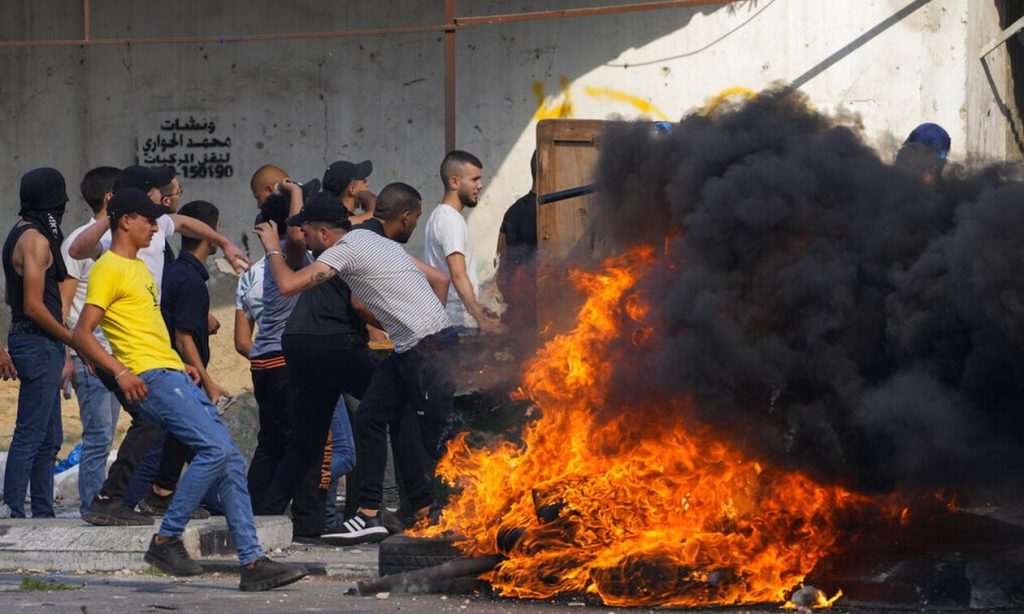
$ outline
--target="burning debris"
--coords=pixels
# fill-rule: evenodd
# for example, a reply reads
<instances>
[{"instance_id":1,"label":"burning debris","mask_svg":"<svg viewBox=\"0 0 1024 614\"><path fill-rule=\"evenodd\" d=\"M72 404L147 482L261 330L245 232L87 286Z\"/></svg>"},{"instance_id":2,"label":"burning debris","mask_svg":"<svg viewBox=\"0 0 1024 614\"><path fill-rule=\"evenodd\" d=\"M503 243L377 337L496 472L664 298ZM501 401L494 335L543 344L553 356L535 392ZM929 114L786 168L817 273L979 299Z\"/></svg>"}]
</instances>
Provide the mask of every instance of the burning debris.
<instances>
[{"instance_id":1,"label":"burning debris","mask_svg":"<svg viewBox=\"0 0 1024 614\"><path fill-rule=\"evenodd\" d=\"M619 254L573 278L586 297L575 331L549 341L524 368L523 392L540 410L517 443L505 442L474 450L463 436L453 441L437 472L459 488L430 536L455 531L469 557L499 557L496 568L482 576L504 595L540 598L569 594L591 595L608 605L701 605L788 601L800 609L832 603L820 589L799 586L817 565L859 530L900 526L901 499L940 488L977 491L1019 481L1022 433L1021 345L1024 335L1024 252L1024 187L1003 182L995 170L930 189L883 163L851 129L809 109L799 94L773 91L718 117L688 117L667 136L653 136L647 126L617 125L605 133L597 186L606 204L598 231L613 241Z\"/></svg>"}]
</instances>

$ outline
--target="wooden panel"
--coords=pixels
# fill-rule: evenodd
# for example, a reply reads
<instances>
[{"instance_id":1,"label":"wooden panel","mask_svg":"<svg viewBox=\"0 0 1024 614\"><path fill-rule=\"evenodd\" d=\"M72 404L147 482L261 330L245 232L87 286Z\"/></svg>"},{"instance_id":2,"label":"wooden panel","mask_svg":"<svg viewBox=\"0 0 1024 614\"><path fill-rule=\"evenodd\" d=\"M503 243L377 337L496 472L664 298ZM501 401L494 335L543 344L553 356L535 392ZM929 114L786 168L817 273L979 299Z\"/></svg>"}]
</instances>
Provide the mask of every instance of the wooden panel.
<instances>
[{"instance_id":1,"label":"wooden panel","mask_svg":"<svg viewBox=\"0 0 1024 614\"><path fill-rule=\"evenodd\" d=\"M594 199L593 194L546 204L538 204L538 252L539 264L538 291L538 323L542 331L549 333L567 330L572 326L579 299L566 282L566 275L574 260L592 260L604 251L595 239L592 226ZM605 122L597 120L578 120L559 119L540 121L537 126L538 175L538 196L593 183L593 171L598 159L598 139Z\"/></svg>"}]
</instances>

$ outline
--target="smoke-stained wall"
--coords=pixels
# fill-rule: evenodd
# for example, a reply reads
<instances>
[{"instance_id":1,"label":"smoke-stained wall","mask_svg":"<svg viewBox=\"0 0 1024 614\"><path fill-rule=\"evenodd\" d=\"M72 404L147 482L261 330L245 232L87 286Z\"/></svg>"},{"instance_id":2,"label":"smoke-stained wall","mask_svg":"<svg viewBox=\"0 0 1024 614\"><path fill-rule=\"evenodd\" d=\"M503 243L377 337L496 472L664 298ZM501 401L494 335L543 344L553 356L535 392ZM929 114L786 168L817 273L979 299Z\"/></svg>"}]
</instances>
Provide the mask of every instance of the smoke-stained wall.
<instances>
[{"instance_id":1,"label":"smoke-stained wall","mask_svg":"<svg viewBox=\"0 0 1024 614\"><path fill-rule=\"evenodd\" d=\"M682 114L780 82L798 84L818 108L859 114L867 140L890 157L911 127L924 120L942 123L953 137L953 161L972 155L1002 157L1003 151L964 151L969 118L964 87L976 62L968 44L968 0L855 0L813 1L750 0L731 4L559 20L479 26L457 32L457 143L485 161L485 192L469 223L477 248L476 269L488 277L499 223L506 206L529 188L528 159L533 148L535 121L546 117L679 119ZM373 188L401 179L421 190L428 213L442 193L436 170L444 149L442 36L441 32L354 38L166 45L0 48L0 146L7 162L0 176L5 224L16 216L18 180L24 171L44 164L59 168L73 187L93 165L128 165L145 156L147 139L179 133L182 141L222 143L190 150L182 144L161 151L214 155L212 164L231 165L230 176L217 179L184 178L184 199L203 198L221 206L226 234L240 243L256 212L247 184L252 171L261 163L274 162L301 179L319 176L333 159L374 160ZM92 4L92 39L339 30L443 23L442 3L389 0L373 3L236 1L155 3L114 0ZM46 0L0 5L0 40L80 38L82 29L81 4L73 0ZM614 4L611 0L549 2L478 0L460 3L461 16ZM65 230L86 220L87 209L73 189ZM231 284L221 280L214 300L227 302ZM191 118L216 130L178 130ZM423 248L419 231L409 245L414 254Z\"/></svg>"}]
</instances>

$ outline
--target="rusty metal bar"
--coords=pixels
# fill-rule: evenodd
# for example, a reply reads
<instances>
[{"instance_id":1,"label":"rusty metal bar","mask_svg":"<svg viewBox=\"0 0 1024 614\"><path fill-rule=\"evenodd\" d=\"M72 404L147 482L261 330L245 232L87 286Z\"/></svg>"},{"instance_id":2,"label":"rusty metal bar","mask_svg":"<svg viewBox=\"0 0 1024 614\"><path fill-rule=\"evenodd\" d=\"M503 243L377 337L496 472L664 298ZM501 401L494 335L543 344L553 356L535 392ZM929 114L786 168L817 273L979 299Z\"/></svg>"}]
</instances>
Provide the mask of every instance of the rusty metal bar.
<instances>
[{"instance_id":1,"label":"rusty metal bar","mask_svg":"<svg viewBox=\"0 0 1024 614\"><path fill-rule=\"evenodd\" d=\"M82 10L83 12L83 40L89 41L91 36L90 32L91 30L90 13L90 0L83 0Z\"/></svg>"},{"instance_id":2,"label":"rusty metal bar","mask_svg":"<svg viewBox=\"0 0 1024 614\"><path fill-rule=\"evenodd\" d=\"M130 38L112 39L71 39L20 41L0 41L0 48L37 47L94 46L218 43L253 42L358 37L366 37L397 34L406 34L445 31L446 25L430 25L341 31L324 31L289 33L231 35L210 35L175 37Z\"/></svg>"},{"instance_id":3,"label":"rusty metal bar","mask_svg":"<svg viewBox=\"0 0 1024 614\"><path fill-rule=\"evenodd\" d=\"M513 22L530 21L628 13L708 5L729 4L737 0L661 0L623 5L542 11L538 11L499 15L456 18L456 24L461 27Z\"/></svg>"},{"instance_id":4,"label":"rusty metal bar","mask_svg":"<svg viewBox=\"0 0 1024 614\"><path fill-rule=\"evenodd\" d=\"M738 0L664 0L627 5L530 12L525 13L474 17L453 17L453 22L436 25L396 27L341 31L326 31L287 33L166 37L118 38L91 39L91 33L80 39L26 40L0 40L0 48L91 46L141 45L254 42L378 36L383 35L454 31L463 28L489 24L637 12L707 5L729 4ZM86 7L90 0L84 0Z\"/></svg>"},{"instance_id":5,"label":"rusty metal bar","mask_svg":"<svg viewBox=\"0 0 1024 614\"><path fill-rule=\"evenodd\" d=\"M456 99L456 8L457 0L445 0L444 60L444 112L445 148L446 152L454 150L456 146L456 127L455 123Z\"/></svg>"}]
</instances>

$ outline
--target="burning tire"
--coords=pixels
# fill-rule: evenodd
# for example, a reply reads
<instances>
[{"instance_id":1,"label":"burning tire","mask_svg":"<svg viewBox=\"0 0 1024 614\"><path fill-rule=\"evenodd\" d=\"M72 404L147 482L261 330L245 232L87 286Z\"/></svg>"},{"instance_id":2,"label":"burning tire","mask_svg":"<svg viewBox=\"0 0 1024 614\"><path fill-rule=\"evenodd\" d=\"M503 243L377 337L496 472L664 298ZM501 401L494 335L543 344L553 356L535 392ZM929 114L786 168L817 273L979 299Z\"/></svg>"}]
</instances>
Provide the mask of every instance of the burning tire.
<instances>
[{"instance_id":1,"label":"burning tire","mask_svg":"<svg viewBox=\"0 0 1024 614\"><path fill-rule=\"evenodd\" d=\"M440 538L415 538L402 535L394 535L380 542L378 566L379 572L382 576L418 570L439 565L452 560L462 558L462 554L453 544L455 540Z\"/></svg>"}]
</instances>

